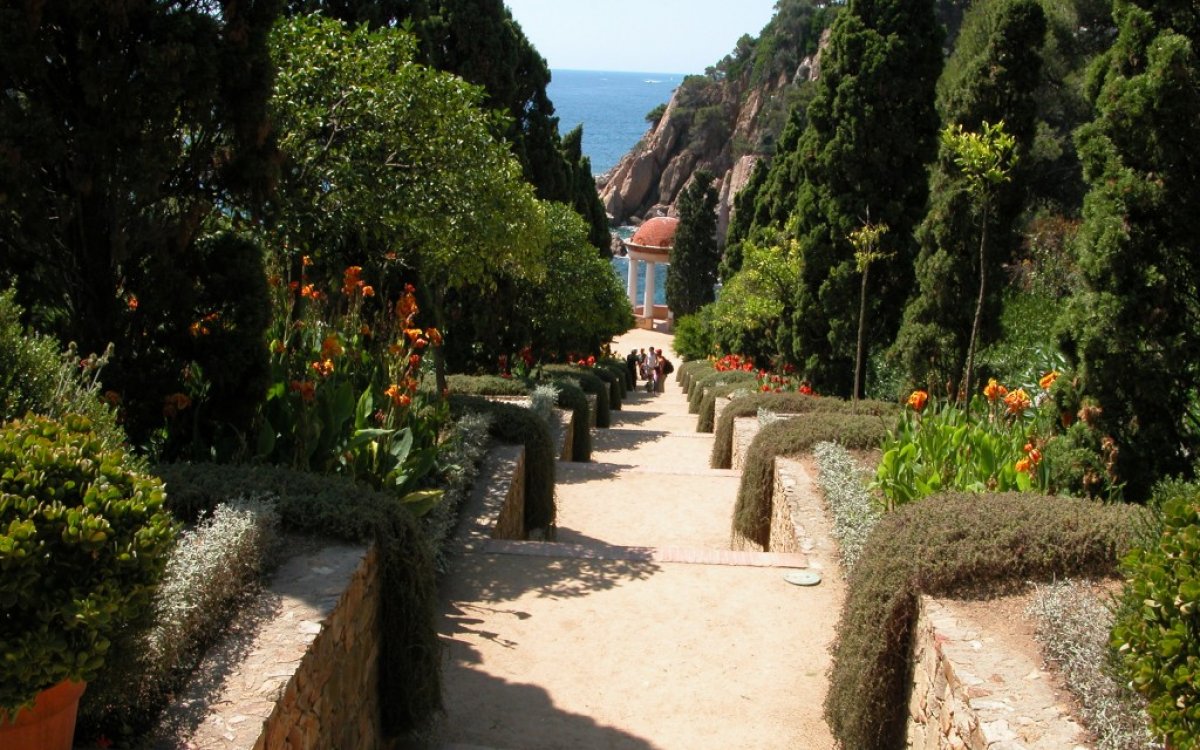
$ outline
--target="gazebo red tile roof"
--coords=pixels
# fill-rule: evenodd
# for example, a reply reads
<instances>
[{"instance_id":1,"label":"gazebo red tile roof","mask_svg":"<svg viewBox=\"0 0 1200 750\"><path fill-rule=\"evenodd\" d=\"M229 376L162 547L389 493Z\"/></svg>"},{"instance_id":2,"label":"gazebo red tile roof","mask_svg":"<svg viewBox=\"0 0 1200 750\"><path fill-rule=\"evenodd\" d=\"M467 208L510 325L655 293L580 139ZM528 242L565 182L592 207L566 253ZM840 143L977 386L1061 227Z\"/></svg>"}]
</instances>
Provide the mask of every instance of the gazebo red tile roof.
<instances>
[{"instance_id":1,"label":"gazebo red tile roof","mask_svg":"<svg viewBox=\"0 0 1200 750\"><path fill-rule=\"evenodd\" d=\"M677 218L665 217L657 217L648 220L641 225L628 242L629 245L638 246L644 248L656 248L667 249L672 247L679 221Z\"/></svg>"}]
</instances>

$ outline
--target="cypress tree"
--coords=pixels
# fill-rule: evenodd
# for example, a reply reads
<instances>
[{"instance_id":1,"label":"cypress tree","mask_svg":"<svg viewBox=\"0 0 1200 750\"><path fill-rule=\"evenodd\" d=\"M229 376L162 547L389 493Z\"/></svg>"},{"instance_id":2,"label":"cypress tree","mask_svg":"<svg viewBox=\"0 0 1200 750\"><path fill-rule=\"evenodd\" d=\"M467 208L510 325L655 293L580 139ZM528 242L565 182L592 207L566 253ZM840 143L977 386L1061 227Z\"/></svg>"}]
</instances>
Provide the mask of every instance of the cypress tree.
<instances>
[{"instance_id":1,"label":"cypress tree","mask_svg":"<svg viewBox=\"0 0 1200 750\"><path fill-rule=\"evenodd\" d=\"M1200 305L1197 300L1200 266L1197 239L1200 235L1200 164L1195 151L1200 139L1200 65L1195 48L1200 22L1191 2L1154 0L1116 0L1113 9L1120 35L1089 80L1089 93L1097 108L1096 118L1076 134L1088 186L1078 249L1086 290L1071 301L1060 321L1062 347L1077 370L1084 403L1100 407L1097 427L1114 438L1119 450L1114 466L1130 497L1143 497L1154 480L1168 474L1190 473L1200 445L1195 406L1200 346Z\"/></svg>"},{"instance_id":2,"label":"cypress tree","mask_svg":"<svg viewBox=\"0 0 1200 750\"><path fill-rule=\"evenodd\" d=\"M677 317L692 314L715 299L714 289L720 257L716 236L718 194L713 184L714 176L706 170L699 170L694 174L691 182L681 195L678 206L680 216L666 281L667 304Z\"/></svg>"},{"instance_id":3,"label":"cypress tree","mask_svg":"<svg viewBox=\"0 0 1200 750\"><path fill-rule=\"evenodd\" d=\"M853 378L860 280L849 235L868 217L892 229L882 240L879 251L894 258L890 274L873 277L868 296L872 305L870 345L891 340L899 323L901 307L911 285L915 246L911 232L923 214L927 194L926 165L935 155L938 120L934 105L935 85L942 66L942 31L936 20L932 0L852 0L835 21L815 96L807 111L807 125L793 152L778 155L772 170L781 170L801 187L787 224L801 243L803 270L797 292L789 357L802 364L806 375L821 392L849 395Z\"/></svg>"},{"instance_id":4,"label":"cypress tree","mask_svg":"<svg viewBox=\"0 0 1200 750\"><path fill-rule=\"evenodd\" d=\"M579 125L563 137L561 150L571 172L571 203L576 211L582 216L588 227L588 241L598 248L600 256L604 258L611 258L611 236L609 232L607 216L604 206L599 197L589 158L582 154L583 125Z\"/></svg>"},{"instance_id":5,"label":"cypress tree","mask_svg":"<svg viewBox=\"0 0 1200 750\"><path fill-rule=\"evenodd\" d=\"M931 206L916 234L921 249L916 262L917 292L909 302L892 352L913 384L940 390L948 382L956 392L966 359L980 277L978 245L981 230L987 231L990 247L984 304L978 348L996 337L1002 297L1001 278L1003 263L1009 260L1019 241L1015 223L1024 203L1027 170L1023 166L1036 130L1036 93L1042 69L1041 56L1030 51L1040 49L1047 24L1038 0L987 0L971 7L956 48L939 83L939 104L946 124L977 133L984 122L1005 124L1005 131L1016 139L1017 166L1011 180L994 191L987 228L981 228L967 188L967 178L953 160L951 149L944 143L931 177Z\"/></svg>"}]
</instances>

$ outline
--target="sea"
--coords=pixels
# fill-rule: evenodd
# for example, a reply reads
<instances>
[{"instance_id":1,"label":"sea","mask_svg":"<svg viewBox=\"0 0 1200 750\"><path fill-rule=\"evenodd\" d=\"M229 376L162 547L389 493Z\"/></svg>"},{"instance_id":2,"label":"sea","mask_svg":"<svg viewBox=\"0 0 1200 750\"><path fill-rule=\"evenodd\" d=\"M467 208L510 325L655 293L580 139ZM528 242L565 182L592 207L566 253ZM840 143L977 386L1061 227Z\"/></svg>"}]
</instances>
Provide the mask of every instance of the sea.
<instances>
[{"instance_id":1,"label":"sea","mask_svg":"<svg viewBox=\"0 0 1200 750\"><path fill-rule=\"evenodd\" d=\"M682 74L593 71L554 69L547 91L559 118L559 133L567 133L578 125L583 124L583 152L591 161L593 174L598 176L611 169L647 132L646 114L661 104L665 104L683 79ZM613 268L624 288L628 278L629 264L627 258L613 258ZM665 304L665 269L660 268L656 274L655 304ZM616 227L615 232L624 238L631 237L634 227ZM642 299L645 283L644 272L638 274L638 300Z\"/></svg>"}]
</instances>

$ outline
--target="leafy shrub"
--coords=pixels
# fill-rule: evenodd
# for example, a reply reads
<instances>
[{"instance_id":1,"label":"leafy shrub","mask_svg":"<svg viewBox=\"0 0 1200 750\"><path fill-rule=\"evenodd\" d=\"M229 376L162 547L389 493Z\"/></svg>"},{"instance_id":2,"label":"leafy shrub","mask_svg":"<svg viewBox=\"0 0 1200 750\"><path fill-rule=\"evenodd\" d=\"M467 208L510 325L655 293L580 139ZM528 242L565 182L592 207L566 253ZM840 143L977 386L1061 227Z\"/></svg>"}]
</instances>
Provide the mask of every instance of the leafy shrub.
<instances>
[{"instance_id":1,"label":"leafy shrub","mask_svg":"<svg viewBox=\"0 0 1200 750\"><path fill-rule=\"evenodd\" d=\"M531 404L531 410L549 426L554 418L554 409L557 404L559 393L558 388L551 384L542 384L534 387L530 394Z\"/></svg>"},{"instance_id":2,"label":"leafy shrub","mask_svg":"<svg viewBox=\"0 0 1200 750\"><path fill-rule=\"evenodd\" d=\"M910 676L909 659L920 594L950 596L1011 587L1030 580L1048 580L1069 576L1102 576L1114 574L1119 557L1131 546L1134 526L1144 510L1132 506L1107 505L1071 498L1013 494L946 493L888 513L871 534L850 576L835 643L824 714L839 746L859 750L886 750L904 746Z\"/></svg>"},{"instance_id":3,"label":"leafy shrub","mask_svg":"<svg viewBox=\"0 0 1200 750\"><path fill-rule=\"evenodd\" d=\"M618 374L603 365L598 363L597 365L589 369L590 373L605 383L607 387L607 397L610 410L620 410L622 405L623 393L619 384L624 378L623 374Z\"/></svg>"},{"instance_id":4,"label":"leafy shrub","mask_svg":"<svg viewBox=\"0 0 1200 750\"><path fill-rule=\"evenodd\" d=\"M689 412L699 415L703 414L702 406L708 401L708 393L718 387L736 383L744 387L748 384L757 384L757 376L756 372L742 372L729 371L725 372L714 372L692 380L689 390ZM711 402L715 406L715 397Z\"/></svg>"},{"instance_id":5,"label":"leafy shrub","mask_svg":"<svg viewBox=\"0 0 1200 750\"><path fill-rule=\"evenodd\" d=\"M714 342L708 326L706 311L712 309L706 306L692 315L688 315L677 318L675 324L675 336L672 346L685 362L705 359L716 352Z\"/></svg>"},{"instance_id":6,"label":"leafy shrub","mask_svg":"<svg viewBox=\"0 0 1200 750\"><path fill-rule=\"evenodd\" d=\"M170 556L152 605L153 615L143 628L135 628L114 642L110 660L90 684L80 703L81 734L114 737L140 734L150 728L159 710L168 702L168 692L174 690L199 661L205 648L234 616L238 602L262 572L274 542L279 520L270 496L237 499L220 505L194 528L183 532Z\"/></svg>"},{"instance_id":7,"label":"leafy shrub","mask_svg":"<svg viewBox=\"0 0 1200 750\"><path fill-rule=\"evenodd\" d=\"M733 426L735 418L756 416L761 408L784 414L806 414L816 412L825 412L876 416L885 418L887 425L900 413L896 405L877 401L861 400L857 403L839 399L792 393L759 393L738 398L725 407L716 425L710 464L711 468L728 469L732 464L732 446Z\"/></svg>"},{"instance_id":8,"label":"leafy shrub","mask_svg":"<svg viewBox=\"0 0 1200 750\"><path fill-rule=\"evenodd\" d=\"M821 442L814 447L813 452L819 470L817 480L833 520L833 536L837 541L843 568L847 571L852 570L873 528L883 516L881 508L874 502L868 489L870 473L861 468L857 460L842 446L833 442Z\"/></svg>"},{"instance_id":9,"label":"leafy shrub","mask_svg":"<svg viewBox=\"0 0 1200 750\"><path fill-rule=\"evenodd\" d=\"M422 725L441 709L441 649L436 630L437 593L433 555L418 520L394 494L376 491L344 477L324 476L279 467L202 464L164 464L155 468L167 485L169 508L178 516L194 519L231 497L273 495L283 529L364 544L376 543L380 554L382 581L381 603L383 640L381 645L380 692L384 730L392 736Z\"/></svg>"},{"instance_id":10,"label":"leafy shrub","mask_svg":"<svg viewBox=\"0 0 1200 750\"><path fill-rule=\"evenodd\" d=\"M699 376L713 371L713 363L706 359L681 363L676 369L676 379L685 393L689 390L692 379Z\"/></svg>"},{"instance_id":11,"label":"leafy shrub","mask_svg":"<svg viewBox=\"0 0 1200 750\"><path fill-rule=\"evenodd\" d=\"M481 397L451 396L451 413L458 417L470 411L491 416L489 432L494 438L503 442L523 445L525 449L525 530L545 529L549 538L553 537L556 514L555 495L555 477L557 456L548 426L528 409L511 404L489 401Z\"/></svg>"},{"instance_id":12,"label":"leafy shrub","mask_svg":"<svg viewBox=\"0 0 1200 750\"><path fill-rule=\"evenodd\" d=\"M31 416L0 427L0 566L0 599L5 609L0 621L0 641L4 646L4 658L0 660L0 709L12 711L32 700L36 693L65 679L88 682L103 666L113 635L148 613L152 592L161 577L175 536L175 527L164 507L163 487L159 480L129 468L125 451L107 448L86 418L68 416L61 422L45 417Z\"/></svg>"},{"instance_id":13,"label":"leafy shrub","mask_svg":"<svg viewBox=\"0 0 1200 750\"><path fill-rule=\"evenodd\" d=\"M606 428L610 426L610 389L606 381L599 377L589 368L572 365L550 365L541 368L543 373L552 377L566 377L576 380L584 392L597 396L596 413L596 426L600 428Z\"/></svg>"},{"instance_id":14,"label":"leafy shrub","mask_svg":"<svg viewBox=\"0 0 1200 750\"><path fill-rule=\"evenodd\" d=\"M762 428L755 437L748 450L741 478L732 521L733 532L769 550L774 480L774 460L776 456L792 456L810 450L819 442L834 441L852 449L876 448L886 433L887 425L882 417L847 413L813 412L804 418L778 422Z\"/></svg>"},{"instance_id":15,"label":"leafy shrub","mask_svg":"<svg viewBox=\"0 0 1200 750\"><path fill-rule=\"evenodd\" d=\"M696 431L701 432L713 432L715 420L716 405L718 401L732 394L742 391L754 392L758 390L756 373L738 372L719 373L722 377L713 380L712 384L705 387L697 408L698 417Z\"/></svg>"},{"instance_id":16,"label":"leafy shrub","mask_svg":"<svg viewBox=\"0 0 1200 750\"><path fill-rule=\"evenodd\" d=\"M1109 642L1113 613L1096 591L1084 582L1067 580L1036 586L1034 598L1027 611L1035 620L1037 639L1047 660L1057 665L1066 689L1077 699L1083 723L1097 739L1098 750L1161 750L1162 745L1154 742L1149 731L1149 720L1145 711L1145 700L1126 683L1116 677Z\"/></svg>"},{"instance_id":17,"label":"leafy shrub","mask_svg":"<svg viewBox=\"0 0 1200 750\"><path fill-rule=\"evenodd\" d=\"M99 375L112 350L99 357L94 355L81 359L72 345L63 352L55 339L25 329L21 324L22 309L14 302L14 291L0 292L0 423L31 413L62 420L69 414L83 415L91 422L93 429L109 449L117 449L125 444L125 435L109 402L103 400L100 393Z\"/></svg>"},{"instance_id":18,"label":"leafy shrub","mask_svg":"<svg viewBox=\"0 0 1200 750\"><path fill-rule=\"evenodd\" d=\"M600 359L597 363L597 369L602 368L614 375L616 387L612 391L611 398L614 404L620 404L624 399L628 391L632 389L634 384L629 381L628 369L623 359L609 358Z\"/></svg>"},{"instance_id":19,"label":"leafy shrub","mask_svg":"<svg viewBox=\"0 0 1200 750\"><path fill-rule=\"evenodd\" d=\"M1127 579L1112 637L1112 645L1119 650L1122 669L1134 688L1149 700L1147 709L1154 732L1179 750L1200 747L1200 690L1197 677L1200 661L1200 573L1195 563L1200 551L1200 486L1177 482L1158 487L1156 494L1163 500L1160 510L1161 531L1156 538L1142 541L1122 562L1121 568Z\"/></svg>"}]
</instances>

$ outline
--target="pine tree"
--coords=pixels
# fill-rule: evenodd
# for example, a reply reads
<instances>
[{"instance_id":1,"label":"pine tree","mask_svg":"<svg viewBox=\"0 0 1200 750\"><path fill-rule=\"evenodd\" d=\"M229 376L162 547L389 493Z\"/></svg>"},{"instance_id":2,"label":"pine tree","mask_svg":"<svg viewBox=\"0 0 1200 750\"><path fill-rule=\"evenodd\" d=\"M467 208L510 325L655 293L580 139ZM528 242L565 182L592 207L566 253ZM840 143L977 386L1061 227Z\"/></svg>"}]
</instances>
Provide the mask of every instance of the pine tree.
<instances>
[{"instance_id":1,"label":"pine tree","mask_svg":"<svg viewBox=\"0 0 1200 750\"><path fill-rule=\"evenodd\" d=\"M1002 267L1019 244L1015 224L1024 203L1027 170L1022 169L1035 133L1036 93L1042 68L1040 55L1030 51L1040 49L1047 24L1038 0L986 0L971 7L956 48L939 83L939 105L947 124L974 133L985 123L1005 123L1005 131L1017 140L1017 166L1011 181L994 191L986 230L991 248L984 279L990 292L984 297L978 348L998 335ZM940 390L949 382L956 393L964 367L974 318L976 294L980 284L979 253L980 228L964 173L954 161L952 150L944 144L931 178L931 206L916 234L921 248L916 264L918 291L909 302L892 352L913 385Z\"/></svg>"},{"instance_id":2,"label":"pine tree","mask_svg":"<svg viewBox=\"0 0 1200 750\"><path fill-rule=\"evenodd\" d=\"M1077 369L1084 402L1100 408L1098 427L1113 437L1119 450L1115 467L1130 497L1141 498L1159 476L1190 472L1200 444L1195 407L1200 358L1200 254L1196 248L1200 230L1200 164L1195 155L1200 138L1200 64L1195 46L1200 35L1200 19L1189 1L1117 0L1113 8L1120 34L1088 85L1097 109L1096 119L1078 132L1077 141L1088 186L1078 250L1087 291L1071 301L1060 322L1062 347Z\"/></svg>"},{"instance_id":3,"label":"pine tree","mask_svg":"<svg viewBox=\"0 0 1200 750\"><path fill-rule=\"evenodd\" d=\"M850 234L868 216L891 227L878 251L893 257L892 273L872 278L869 345L891 340L899 321L901 307L911 285L914 245L911 232L921 217L927 196L926 165L935 154L938 120L934 105L935 84L942 65L942 31L936 20L932 0L852 0L833 25L815 96L807 111L807 125L793 152L778 155L772 168L801 186L787 223L801 243L804 270L796 297L790 358L800 363L816 389L848 396L852 387L858 315L859 281Z\"/></svg>"},{"instance_id":4,"label":"pine tree","mask_svg":"<svg viewBox=\"0 0 1200 750\"><path fill-rule=\"evenodd\" d=\"M718 194L713 184L714 176L706 170L699 170L694 174L691 182L681 195L678 206L680 216L666 281L667 304L677 317L692 314L715 299L714 287L717 281L717 271L720 259L716 236Z\"/></svg>"}]
</instances>

